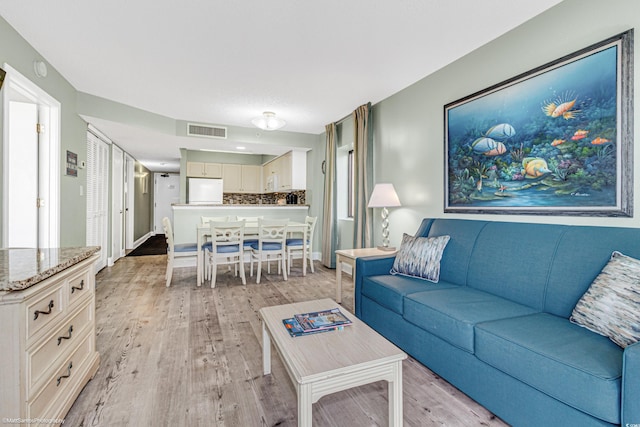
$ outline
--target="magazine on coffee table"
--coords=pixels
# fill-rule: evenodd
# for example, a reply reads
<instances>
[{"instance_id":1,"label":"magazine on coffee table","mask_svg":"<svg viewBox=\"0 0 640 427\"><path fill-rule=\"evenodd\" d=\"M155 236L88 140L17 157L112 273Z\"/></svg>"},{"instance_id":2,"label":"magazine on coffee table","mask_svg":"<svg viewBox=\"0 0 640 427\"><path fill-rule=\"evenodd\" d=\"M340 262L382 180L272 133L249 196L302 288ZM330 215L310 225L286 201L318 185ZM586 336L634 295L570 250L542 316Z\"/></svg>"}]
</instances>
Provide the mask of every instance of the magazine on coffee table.
<instances>
[{"instance_id":1,"label":"magazine on coffee table","mask_svg":"<svg viewBox=\"0 0 640 427\"><path fill-rule=\"evenodd\" d=\"M297 314L292 318L282 320L284 324L291 336L297 336L340 329L353 323L337 308L315 312Z\"/></svg>"}]
</instances>

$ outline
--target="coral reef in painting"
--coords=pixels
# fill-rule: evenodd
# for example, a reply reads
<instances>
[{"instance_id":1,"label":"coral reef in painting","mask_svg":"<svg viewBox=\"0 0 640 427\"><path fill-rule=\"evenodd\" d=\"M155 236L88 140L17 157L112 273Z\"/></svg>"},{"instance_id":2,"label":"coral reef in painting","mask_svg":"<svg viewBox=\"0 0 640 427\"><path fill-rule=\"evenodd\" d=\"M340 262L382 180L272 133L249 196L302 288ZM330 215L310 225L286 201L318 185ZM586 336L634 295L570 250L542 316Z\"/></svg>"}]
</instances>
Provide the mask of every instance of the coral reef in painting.
<instances>
[{"instance_id":1,"label":"coral reef in painting","mask_svg":"<svg viewBox=\"0 0 640 427\"><path fill-rule=\"evenodd\" d=\"M610 47L495 91L447 109L448 198L450 206L458 205L490 207L544 207L615 206L618 164L617 135L617 47Z\"/></svg>"}]
</instances>

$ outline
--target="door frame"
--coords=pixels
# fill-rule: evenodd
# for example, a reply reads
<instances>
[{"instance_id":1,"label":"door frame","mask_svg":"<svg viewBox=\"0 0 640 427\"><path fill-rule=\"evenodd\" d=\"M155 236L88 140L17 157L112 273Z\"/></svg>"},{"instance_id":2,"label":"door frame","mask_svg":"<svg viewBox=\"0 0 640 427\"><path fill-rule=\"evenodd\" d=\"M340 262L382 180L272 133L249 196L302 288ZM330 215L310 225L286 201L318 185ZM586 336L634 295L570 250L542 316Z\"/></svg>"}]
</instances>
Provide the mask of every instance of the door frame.
<instances>
[{"instance_id":1,"label":"door frame","mask_svg":"<svg viewBox=\"0 0 640 427\"><path fill-rule=\"evenodd\" d=\"M124 184L125 198L124 202L125 214L125 250L134 249L135 242L134 235L134 227L135 189L135 160L132 156L125 152L125 180Z\"/></svg>"},{"instance_id":2,"label":"door frame","mask_svg":"<svg viewBox=\"0 0 640 427\"><path fill-rule=\"evenodd\" d=\"M114 144L111 144L111 213L111 256L109 260L109 266L111 266L120 258L125 255L124 245L124 199L123 195L124 181L124 150ZM120 163L119 170L117 168L116 155L119 159ZM119 199L121 203L115 203Z\"/></svg>"},{"instance_id":3,"label":"door frame","mask_svg":"<svg viewBox=\"0 0 640 427\"><path fill-rule=\"evenodd\" d=\"M39 210L38 217L40 233L38 237L39 245L43 247L59 247L60 237L60 145L61 137L60 132L61 104L34 83L8 64L4 63L3 68L6 72L2 93L3 113L3 151L2 246L7 246L9 224L7 195L10 184L10 169L6 164L10 147L9 140L9 102L13 100L18 101L32 102L38 106L39 122L45 125L45 131L39 134L39 155L47 159L39 164L39 197L45 199L45 206Z\"/></svg>"}]
</instances>

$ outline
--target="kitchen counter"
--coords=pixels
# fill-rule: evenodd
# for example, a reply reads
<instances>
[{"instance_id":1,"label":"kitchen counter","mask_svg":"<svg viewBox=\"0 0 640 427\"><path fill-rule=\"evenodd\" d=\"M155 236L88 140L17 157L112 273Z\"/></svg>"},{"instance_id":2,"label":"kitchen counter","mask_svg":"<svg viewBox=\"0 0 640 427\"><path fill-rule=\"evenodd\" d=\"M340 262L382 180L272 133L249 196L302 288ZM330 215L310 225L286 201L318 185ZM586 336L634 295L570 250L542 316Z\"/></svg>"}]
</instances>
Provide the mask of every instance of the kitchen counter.
<instances>
[{"instance_id":1,"label":"kitchen counter","mask_svg":"<svg viewBox=\"0 0 640 427\"><path fill-rule=\"evenodd\" d=\"M16 291L26 289L56 274L61 271L78 263L98 252L101 247L94 246L92 247L50 248L35 249L37 248L30 248L0 249L0 291Z\"/></svg>"}]
</instances>

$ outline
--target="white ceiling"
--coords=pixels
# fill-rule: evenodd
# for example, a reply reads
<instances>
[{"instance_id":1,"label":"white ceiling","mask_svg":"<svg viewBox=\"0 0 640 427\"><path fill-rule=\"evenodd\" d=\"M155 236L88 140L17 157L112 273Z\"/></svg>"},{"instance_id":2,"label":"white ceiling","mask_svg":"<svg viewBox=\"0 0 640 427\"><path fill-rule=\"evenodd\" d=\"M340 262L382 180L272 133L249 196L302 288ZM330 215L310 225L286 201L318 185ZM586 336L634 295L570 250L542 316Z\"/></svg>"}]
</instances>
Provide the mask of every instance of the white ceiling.
<instances>
[{"instance_id":1,"label":"white ceiling","mask_svg":"<svg viewBox=\"0 0 640 427\"><path fill-rule=\"evenodd\" d=\"M365 102L376 103L408 86L556 4L561 0L323 0L184 0L179 2L166 0L2 0L0 4L0 14L54 67L79 91L175 119L212 124L251 127L250 120L264 111L273 111L288 122L284 131L320 134L327 123L338 120ZM168 167L158 165L164 161L175 165L179 147L194 148L200 139L154 134L151 130L88 117L103 132L152 170L162 171Z\"/></svg>"}]
</instances>

